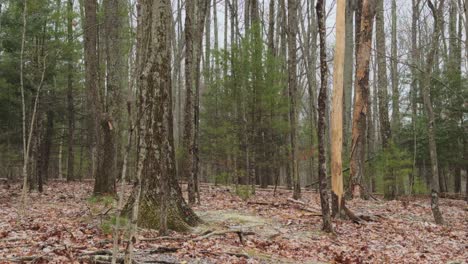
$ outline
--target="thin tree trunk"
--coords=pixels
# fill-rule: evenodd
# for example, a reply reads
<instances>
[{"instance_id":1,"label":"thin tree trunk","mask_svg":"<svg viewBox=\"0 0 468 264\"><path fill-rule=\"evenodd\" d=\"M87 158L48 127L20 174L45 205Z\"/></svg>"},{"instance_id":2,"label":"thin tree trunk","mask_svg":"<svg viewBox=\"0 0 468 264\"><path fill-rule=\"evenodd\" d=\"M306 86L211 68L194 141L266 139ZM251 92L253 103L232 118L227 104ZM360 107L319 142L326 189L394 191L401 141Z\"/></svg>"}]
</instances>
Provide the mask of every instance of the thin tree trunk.
<instances>
[{"instance_id":1,"label":"thin tree trunk","mask_svg":"<svg viewBox=\"0 0 468 264\"><path fill-rule=\"evenodd\" d=\"M61 180L63 179L63 167L62 163L63 151L63 145L64 133L64 129L62 129L62 133L60 135L59 153L58 156L58 179Z\"/></svg>"},{"instance_id":2,"label":"thin tree trunk","mask_svg":"<svg viewBox=\"0 0 468 264\"><path fill-rule=\"evenodd\" d=\"M319 171L318 169L319 185L323 224L322 229L327 232L333 232L333 229L330 217L329 199L327 183L326 164L326 158L324 145L325 143L325 116L327 97L327 88L328 68L326 58L326 44L325 11L324 0L317 0L316 8L319 32L320 46L320 79L321 81L318 104L318 128L319 158ZM338 16L344 11L340 5ZM341 158L339 162L341 165ZM341 141L337 143L341 144Z\"/></svg>"},{"instance_id":3,"label":"thin tree trunk","mask_svg":"<svg viewBox=\"0 0 468 264\"><path fill-rule=\"evenodd\" d=\"M439 3L439 7L434 7L431 0L427 2L433 14L434 20L434 31L431 40L431 47L427 56L425 71L426 78L423 78L423 82L421 87L424 105L428 116L428 134L429 148L431 163L432 180L431 183L431 207L436 224L444 224L444 220L441 212L439 208L439 193L440 189L439 184L439 172L437 150L435 134L436 127L435 120L435 116L433 110L430 93L430 88L432 72L434 65L435 55L439 42L439 37L441 32L442 14L445 0L441 0Z\"/></svg>"},{"instance_id":4,"label":"thin tree trunk","mask_svg":"<svg viewBox=\"0 0 468 264\"><path fill-rule=\"evenodd\" d=\"M396 0L392 0L391 7L391 18L392 16L391 33L392 36L391 41L391 69L392 91L392 130L394 137L398 135L400 127L399 101L399 87L398 64L398 53L397 46L398 42L397 35L397 14L396 10L397 8L396 4Z\"/></svg>"},{"instance_id":5,"label":"thin tree trunk","mask_svg":"<svg viewBox=\"0 0 468 264\"><path fill-rule=\"evenodd\" d=\"M68 146L67 169L67 181L71 181L75 179L74 172L74 129L75 125L73 91L73 26L73 0L67 0L67 43L68 47L67 62L67 99L68 121L68 141L67 139Z\"/></svg>"},{"instance_id":6,"label":"thin tree trunk","mask_svg":"<svg viewBox=\"0 0 468 264\"><path fill-rule=\"evenodd\" d=\"M387 74L386 51L384 17L384 9L383 0L377 0L376 25L377 64L378 68L378 94L380 129L380 134L382 141L382 147L385 152L389 147L391 136L391 132L388 109L388 83ZM390 169L386 168L384 178L385 185L384 194L385 199L390 200L394 199L396 196L396 181Z\"/></svg>"},{"instance_id":7,"label":"thin tree trunk","mask_svg":"<svg viewBox=\"0 0 468 264\"><path fill-rule=\"evenodd\" d=\"M417 135L416 130L417 120L417 105L418 79L417 74L416 67L419 63L419 57L417 44L417 40L419 13L419 4L420 0L412 0L412 15L411 38L411 63L414 67L411 67L411 74L412 78L411 83L411 89L410 93L411 101L411 111L413 142L413 163L411 176L410 183L410 193L412 192L416 175L417 167L416 169L417 146Z\"/></svg>"},{"instance_id":8,"label":"thin tree trunk","mask_svg":"<svg viewBox=\"0 0 468 264\"><path fill-rule=\"evenodd\" d=\"M199 181L199 125L200 93L201 73L202 44L204 25L208 11L208 7L210 2L209 0L202 0L198 2L197 11L197 25L195 33L196 40L195 41L195 84L194 107L194 112L193 151L193 168L192 174L193 190L189 190L189 202L194 203L196 199L199 203L199 193L198 189Z\"/></svg>"},{"instance_id":9,"label":"thin tree trunk","mask_svg":"<svg viewBox=\"0 0 468 264\"><path fill-rule=\"evenodd\" d=\"M184 125L183 148L184 153L183 158L183 164L182 168L184 169L183 176L188 182L188 197L189 203L194 203L195 199L193 175L193 162L194 140L193 124L194 116L194 109L193 102L194 98L193 85L193 74L194 70L193 61L194 55L193 51L194 43L193 39L194 29L195 1L187 1L186 4L185 29L185 80L186 93L185 104Z\"/></svg>"},{"instance_id":10,"label":"thin tree trunk","mask_svg":"<svg viewBox=\"0 0 468 264\"><path fill-rule=\"evenodd\" d=\"M349 147L351 143L351 138L352 102L353 80L353 54L354 44L353 35L354 29L353 18L355 6L355 0L346 0L346 7L345 30L346 39L345 44L345 53L344 76L344 90L343 103L344 107L343 116L343 132L344 136L343 141L345 158L348 159L349 157Z\"/></svg>"},{"instance_id":11,"label":"thin tree trunk","mask_svg":"<svg viewBox=\"0 0 468 264\"><path fill-rule=\"evenodd\" d=\"M289 116L290 120L290 132L292 167L293 189L293 199L299 199L301 195L299 174L298 170L297 149L297 107L296 103L298 94L297 93L297 65L296 42L297 28L298 24L297 22L298 0L288 0L288 77L288 81L290 105Z\"/></svg>"}]
</instances>

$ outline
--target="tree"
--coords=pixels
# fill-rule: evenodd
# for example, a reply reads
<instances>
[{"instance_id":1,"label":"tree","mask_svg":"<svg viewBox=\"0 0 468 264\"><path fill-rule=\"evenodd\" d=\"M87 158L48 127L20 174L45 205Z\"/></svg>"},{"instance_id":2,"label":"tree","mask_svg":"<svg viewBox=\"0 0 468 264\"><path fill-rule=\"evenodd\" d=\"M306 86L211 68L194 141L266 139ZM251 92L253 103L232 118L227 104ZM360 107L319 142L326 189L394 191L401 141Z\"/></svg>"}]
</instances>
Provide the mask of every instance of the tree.
<instances>
[{"instance_id":1,"label":"tree","mask_svg":"<svg viewBox=\"0 0 468 264\"><path fill-rule=\"evenodd\" d=\"M399 85L398 66L397 33L397 14L396 10L397 8L396 4L396 0L392 0L391 7L391 22L392 20L391 28L391 69L392 91L392 127L394 138L398 135L400 127L400 114L399 103L400 99L399 92Z\"/></svg>"},{"instance_id":2,"label":"tree","mask_svg":"<svg viewBox=\"0 0 468 264\"><path fill-rule=\"evenodd\" d=\"M98 59L97 38L98 33L97 28L97 5L96 0L86 0L84 4L85 6L84 54L85 66L85 84L88 95L88 116L90 120L90 134L93 142L96 155L94 156L97 166L95 174L96 176L93 194L100 195L114 192L113 176L107 167L112 162L113 154L109 152L112 148L109 138L110 129L112 129L112 122L109 116L103 113L101 98L99 91L98 76L99 63Z\"/></svg>"},{"instance_id":3,"label":"tree","mask_svg":"<svg viewBox=\"0 0 468 264\"><path fill-rule=\"evenodd\" d=\"M136 210L138 226L147 228L160 229L161 234L166 231L165 221L167 224L167 228L175 230L186 230L191 226L196 225L200 220L188 206L184 199L176 177L173 132L173 116L171 104L172 97L171 68L171 41L169 28L172 20L170 0L146 0L140 2L140 18L138 22L137 71L137 76L141 76L137 83L139 91L138 108L138 115L139 123L138 128L139 142L138 146L137 179L141 175L141 195L136 187L127 205L127 210L132 207Z\"/></svg>"},{"instance_id":4,"label":"tree","mask_svg":"<svg viewBox=\"0 0 468 264\"><path fill-rule=\"evenodd\" d=\"M360 197L361 193L364 167L365 141L366 121L368 107L369 85L369 65L372 42L372 35L374 11L374 0L364 0L362 4L362 14L359 38L359 45L356 45L358 50L357 57L355 89L355 98L353 114L352 139L351 150L350 173L350 178L349 191L353 197Z\"/></svg>"},{"instance_id":5,"label":"tree","mask_svg":"<svg viewBox=\"0 0 468 264\"><path fill-rule=\"evenodd\" d=\"M333 194L337 196L340 205L343 193L342 157L343 135L343 77L345 54L345 12L346 4L344 0L342 0L337 2L336 33L336 42L334 64L333 89L331 123L331 166L332 188Z\"/></svg>"},{"instance_id":6,"label":"tree","mask_svg":"<svg viewBox=\"0 0 468 264\"><path fill-rule=\"evenodd\" d=\"M194 25L195 5L195 1L188 1L186 4L185 29L185 83L186 91L184 117L183 154L183 176L188 182L188 197L189 203L194 203L195 199L193 170L194 154L194 109L193 102L194 98L193 91L193 75L194 71L193 62L193 50L194 44L193 35L195 31Z\"/></svg>"},{"instance_id":7,"label":"tree","mask_svg":"<svg viewBox=\"0 0 468 264\"><path fill-rule=\"evenodd\" d=\"M431 207L436 224L443 224L444 220L439 208L439 172L436 141L435 134L436 125L435 122L435 117L431 100L430 91L430 87L432 74L432 70L434 65L435 54L437 51L441 30L441 22L443 9L445 0L441 0L436 8L430 0L427 3L432 13L434 20L434 29L431 40L431 46L426 59L425 73L426 77L422 80L421 90L423 101L428 117L428 125L427 129L428 135L432 177L431 184Z\"/></svg>"},{"instance_id":8,"label":"tree","mask_svg":"<svg viewBox=\"0 0 468 264\"><path fill-rule=\"evenodd\" d=\"M332 232L333 230L330 218L330 214L327 183L326 168L326 160L324 144L325 144L325 116L327 97L327 78L328 68L326 58L326 45L325 14L324 0L318 0L316 8L319 31L320 47L320 65L321 81L318 105L318 127L317 129L319 145L319 172L318 170L319 180L320 196L322 212L323 226L323 230L327 232ZM332 162L341 163L341 151L340 153L340 161L333 160L336 156L332 157ZM342 1L339 2L341 8ZM341 12L337 14L342 16ZM341 145L341 141L337 143ZM331 151L335 150L333 147ZM334 169L333 172L337 173ZM340 9L340 12L344 11ZM338 98L334 98L335 101ZM336 179L334 183L336 185ZM339 190L338 193L340 195Z\"/></svg>"},{"instance_id":9,"label":"tree","mask_svg":"<svg viewBox=\"0 0 468 264\"><path fill-rule=\"evenodd\" d=\"M391 140L391 132L388 109L388 83L387 74L386 51L384 17L384 9L383 0L377 0L376 25L376 36L377 54L378 76L378 97L379 107L380 133L382 141L382 147L384 151L388 148ZM386 199L390 200L395 198L396 194L395 185L396 183L392 173L389 170L385 175L385 190L384 194Z\"/></svg>"},{"instance_id":10,"label":"tree","mask_svg":"<svg viewBox=\"0 0 468 264\"><path fill-rule=\"evenodd\" d=\"M68 46L67 53L67 93L68 134L68 148L67 171L67 181L74 180L74 139L75 115L73 95L73 53L74 49L73 44L73 0L67 0L67 42Z\"/></svg>"},{"instance_id":11,"label":"tree","mask_svg":"<svg viewBox=\"0 0 468 264\"><path fill-rule=\"evenodd\" d=\"M289 119L290 123L290 132L292 167L293 186L294 190L293 195L293 199L300 199L300 182L298 169L297 150L297 117L298 119L296 102L297 100L297 65L296 42L297 27L298 25L297 20L298 4L298 0L288 0L288 81L290 105Z\"/></svg>"},{"instance_id":12,"label":"tree","mask_svg":"<svg viewBox=\"0 0 468 264\"><path fill-rule=\"evenodd\" d=\"M344 87L343 102L344 106L343 117L344 140L343 140L345 156L347 160L349 157L349 148L351 136L352 101L353 81L353 54L354 44L353 35L354 29L353 16L355 12L356 6L356 0L346 0L345 35L346 35L345 48L345 54L344 77Z\"/></svg>"},{"instance_id":13,"label":"tree","mask_svg":"<svg viewBox=\"0 0 468 264\"><path fill-rule=\"evenodd\" d=\"M123 102L122 98L126 81L126 62L123 44L124 27L123 22L123 12L125 9L125 2L122 0L103 0L104 18L104 39L105 71L105 91L101 93L102 95L100 102L102 113L100 117L101 144L100 149L100 157L101 161L98 168L98 173L96 176L94 194L115 193L115 188L114 184L117 173L116 162L123 138L119 137L125 128L121 108Z\"/></svg>"}]
</instances>

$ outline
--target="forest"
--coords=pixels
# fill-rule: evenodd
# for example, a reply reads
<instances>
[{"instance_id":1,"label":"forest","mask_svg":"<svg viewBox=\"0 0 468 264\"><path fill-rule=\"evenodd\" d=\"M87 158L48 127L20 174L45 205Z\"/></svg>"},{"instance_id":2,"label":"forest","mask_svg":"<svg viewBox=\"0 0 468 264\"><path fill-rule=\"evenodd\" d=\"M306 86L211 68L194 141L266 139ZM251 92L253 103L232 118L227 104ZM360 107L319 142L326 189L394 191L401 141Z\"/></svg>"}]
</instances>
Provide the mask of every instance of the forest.
<instances>
[{"instance_id":1,"label":"forest","mask_svg":"<svg viewBox=\"0 0 468 264\"><path fill-rule=\"evenodd\" d=\"M335 263L468 263L468 0L0 0L0 263Z\"/></svg>"}]
</instances>

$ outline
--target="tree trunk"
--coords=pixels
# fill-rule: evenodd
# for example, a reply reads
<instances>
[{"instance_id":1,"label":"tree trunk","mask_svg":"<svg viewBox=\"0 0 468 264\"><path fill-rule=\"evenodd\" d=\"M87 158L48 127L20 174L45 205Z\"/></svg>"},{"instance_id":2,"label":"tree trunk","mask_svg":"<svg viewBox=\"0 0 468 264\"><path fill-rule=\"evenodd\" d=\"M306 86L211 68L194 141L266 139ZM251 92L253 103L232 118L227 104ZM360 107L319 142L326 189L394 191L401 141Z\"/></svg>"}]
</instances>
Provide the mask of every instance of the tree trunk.
<instances>
[{"instance_id":1,"label":"tree trunk","mask_svg":"<svg viewBox=\"0 0 468 264\"><path fill-rule=\"evenodd\" d=\"M392 20L391 29L391 69L392 91L392 130L394 137L398 135L400 127L399 101L399 86L398 65L397 34L397 15L396 11L397 7L396 4L396 0L392 0L391 7L391 16Z\"/></svg>"},{"instance_id":2,"label":"tree trunk","mask_svg":"<svg viewBox=\"0 0 468 264\"><path fill-rule=\"evenodd\" d=\"M337 3L336 30L336 40L333 77L333 90L331 120L331 167L332 189L333 192L337 197L340 205L343 194L342 156L343 138L343 80L345 53L345 31L346 27L345 20L346 15L345 14L346 4L345 0L339 0Z\"/></svg>"},{"instance_id":3,"label":"tree trunk","mask_svg":"<svg viewBox=\"0 0 468 264\"><path fill-rule=\"evenodd\" d=\"M353 115L352 138L350 168L350 182L349 186L352 197L360 197L362 180L364 172L364 165L366 121L368 107L369 85L369 66L372 43L372 34L374 11L374 0L364 0L362 4L362 14L360 31L359 36L359 45L356 46L358 50L356 71L355 90L355 99Z\"/></svg>"},{"instance_id":4,"label":"tree trunk","mask_svg":"<svg viewBox=\"0 0 468 264\"><path fill-rule=\"evenodd\" d=\"M92 158L92 163L96 164L95 169L97 170L92 172L96 177L95 188L96 190L96 183L100 188L101 183L100 182L101 176L98 175L99 169L98 169L101 157L98 155L100 147L100 127L99 122L101 110L98 88L98 70L97 45L97 5L96 0L85 0L84 43L85 78L85 84L87 93L88 107L88 116L90 120L89 124L90 128L89 131L92 153L96 155Z\"/></svg>"},{"instance_id":5,"label":"tree trunk","mask_svg":"<svg viewBox=\"0 0 468 264\"><path fill-rule=\"evenodd\" d=\"M68 47L67 56L67 99L68 121L68 147L67 170L67 181L71 181L74 180L74 132L75 120L74 113L73 86L73 24L73 0L68 0L67 5L67 43Z\"/></svg>"},{"instance_id":6,"label":"tree trunk","mask_svg":"<svg viewBox=\"0 0 468 264\"><path fill-rule=\"evenodd\" d=\"M428 4L433 14L434 20L434 31L431 40L431 47L427 56L426 61L425 73L426 77L422 81L421 93L423 97L423 101L428 117L428 134L429 148L431 163L432 180L431 181L431 207L436 224L443 224L444 220L439 208L439 193L440 189L439 184L439 172L435 131L435 116L433 110L430 93L431 78L434 65L435 54L437 51L441 29L441 23L443 8L445 0L441 0L438 8L434 7L431 1L429 0Z\"/></svg>"},{"instance_id":7,"label":"tree trunk","mask_svg":"<svg viewBox=\"0 0 468 264\"><path fill-rule=\"evenodd\" d=\"M296 42L296 38L298 22L297 23L298 1L296 0L288 0L288 77L288 81L290 105L289 113L290 123L290 131L292 167L293 189L293 199L299 199L301 195L299 174L298 170L297 147L297 107L296 103L297 99L297 65Z\"/></svg>"},{"instance_id":8,"label":"tree trunk","mask_svg":"<svg viewBox=\"0 0 468 264\"><path fill-rule=\"evenodd\" d=\"M118 172L116 167L121 145L123 140L121 137L124 128L121 109L123 104L122 98L126 80L126 63L123 44L122 31L124 30L122 13L125 9L125 2L122 0L103 0L104 18L104 24L103 28L104 36L104 50L105 56L106 74L104 107L100 122L101 126L102 143L101 150L101 162L98 169L100 172L97 176L94 192L97 194L115 192L115 180Z\"/></svg>"},{"instance_id":9,"label":"tree trunk","mask_svg":"<svg viewBox=\"0 0 468 264\"><path fill-rule=\"evenodd\" d=\"M184 200L176 178L173 132L173 116L171 104L171 50L169 29L171 22L171 5L169 0L145 0L140 3L141 14L138 27L139 42L137 52L138 67L137 76L141 76L137 84L140 92L138 101L140 122L138 130L140 142L138 150L140 154L137 169L137 174L142 176L142 188L139 202L135 203L135 197L138 197L138 189L134 191L127 205L128 210L134 203L140 205L137 211L138 225L146 228L159 229L163 233L167 224L167 228L180 231L185 230L201 221L188 206Z\"/></svg>"},{"instance_id":10,"label":"tree trunk","mask_svg":"<svg viewBox=\"0 0 468 264\"><path fill-rule=\"evenodd\" d=\"M196 199L199 202L199 159L199 124L200 94L201 70L202 45L204 25L207 15L210 2L209 0L202 0L198 2L197 9L197 27L195 33L196 38L195 47L195 59L196 63L195 68L195 84L194 107L194 117L193 154L193 163L192 180L193 184L192 186L193 190L189 190L189 202L194 203Z\"/></svg>"},{"instance_id":11,"label":"tree trunk","mask_svg":"<svg viewBox=\"0 0 468 264\"><path fill-rule=\"evenodd\" d=\"M320 195L322 214L323 225L322 229L327 232L333 232L333 229L330 216L329 200L327 182L325 146L325 116L327 97L327 88L328 68L326 58L326 44L325 11L324 0L317 0L316 10L318 23L320 44L320 76L321 81L318 105L318 128L319 158L318 156L319 162L318 171ZM343 10L340 9L339 16ZM339 4L343 4L340 0ZM344 8L341 5L340 8ZM339 144L341 144L340 140Z\"/></svg>"},{"instance_id":12,"label":"tree trunk","mask_svg":"<svg viewBox=\"0 0 468 264\"><path fill-rule=\"evenodd\" d=\"M186 90L184 122L183 149L183 166L182 164L183 171L182 175L188 182L188 197L189 203L195 203L194 181L193 177L194 133L193 125L194 119L194 109L193 102L194 98L193 85L193 77L194 68L193 61L194 55L193 51L194 43L193 37L194 33L194 29L195 1L188 1L186 4L185 29L185 84Z\"/></svg>"},{"instance_id":13,"label":"tree trunk","mask_svg":"<svg viewBox=\"0 0 468 264\"><path fill-rule=\"evenodd\" d=\"M39 192L42 192L44 178L47 178L49 167L50 155L52 143L52 139L54 130L54 113L52 110L48 110L46 116L46 123L45 132L43 137L41 141L40 149L41 161L39 164L38 187Z\"/></svg>"},{"instance_id":14,"label":"tree trunk","mask_svg":"<svg viewBox=\"0 0 468 264\"><path fill-rule=\"evenodd\" d=\"M412 0L412 15L411 38L411 74L412 78L411 83L410 97L411 103L411 113L413 141L413 163L411 176L410 183L410 194L413 190L412 191L416 175L417 140L416 124L417 122L417 113L418 105L417 107L418 80L416 68L419 64L419 54L418 49L417 40L419 13L419 4L420 0Z\"/></svg>"},{"instance_id":15,"label":"tree trunk","mask_svg":"<svg viewBox=\"0 0 468 264\"><path fill-rule=\"evenodd\" d=\"M380 132L382 143L382 147L384 151L388 149L391 138L391 132L388 109L388 83L387 74L386 51L384 17L384 9L383 0L377 0L376 27L377 62L378 68L378 95L380 128ZM385 168L384 183L384 195L385 199L390 200L394 199L396 196L396 181L390 170Z\"/></svg>"},{"instance_id":16,"label":"tree trunk","mask_svg":"<svg viewBox=\"0 0 468 264\"><path fill-rule=\"evenodd\" d=\"M344 88L343 103L344 107L343 116L343 132L344 137L343 139L345 159L349 159L349 147L351 143L351 134L352 102L353 80L353 52L354 46L353 33L354 29L353 18L355 7L355 0L346 0L345 35L346 40L345 43L345 53L344 76Z\"/></svg>"}]
</instances>

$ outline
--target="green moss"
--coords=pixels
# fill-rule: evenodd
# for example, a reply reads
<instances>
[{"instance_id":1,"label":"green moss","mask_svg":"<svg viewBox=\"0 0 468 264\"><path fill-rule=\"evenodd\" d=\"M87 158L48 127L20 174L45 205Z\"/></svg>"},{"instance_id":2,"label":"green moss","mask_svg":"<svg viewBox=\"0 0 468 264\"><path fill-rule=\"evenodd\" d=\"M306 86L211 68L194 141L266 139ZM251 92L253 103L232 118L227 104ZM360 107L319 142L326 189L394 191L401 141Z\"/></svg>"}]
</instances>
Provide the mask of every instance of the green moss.
<instances>
[{"instance_id":1,"label":"green moss","mask_svg":"<svg viewBox=\"0 0 468 264\"><path fill-rule=\"evenodd\" d=\"M88 198L87 201L90 204L101 204L107 207L108 206L112 205L114 201L114 197L112 196L92 196Z\"/></svg>"},{"instance_id":2,"label":"green moss","mask_svg":"<svg viewBox=\"0 0 468 264\"><path fill-rule=\"evenodd\" d=\"M238 185L236 188L236 195L240 197L244 201L250 198L252 194L251 186L249 185Z\"/></svg>"},{"instance_id":3,"label":"green moss","mask_svg":"<svg viewBox=\"0 0 468 264\"><path fill-rule=\"evenodd\" d=\"M113 230L113 228L112 227L116 225L116 219L118 219L114 216L110 218L103 221L100 226L101 230L104 234L112 234ZM127 225L128 221L129 220L125 217L119 217L119 223L120 227L124 227Z\"/></svg>"}]
</instances>

